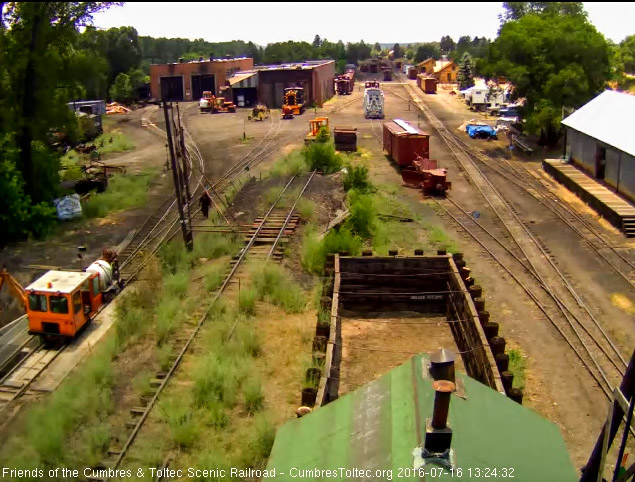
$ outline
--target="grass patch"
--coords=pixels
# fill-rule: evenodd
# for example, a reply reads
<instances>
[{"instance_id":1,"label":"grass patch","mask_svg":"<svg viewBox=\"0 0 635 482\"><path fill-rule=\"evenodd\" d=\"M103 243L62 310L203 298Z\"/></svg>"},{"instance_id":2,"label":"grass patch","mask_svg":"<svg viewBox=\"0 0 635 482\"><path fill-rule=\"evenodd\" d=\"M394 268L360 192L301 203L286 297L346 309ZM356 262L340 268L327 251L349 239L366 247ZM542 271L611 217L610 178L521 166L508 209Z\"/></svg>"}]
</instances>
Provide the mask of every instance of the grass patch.
<instances>
[{"instance_id":1,"label":"grass patch","mask_svg":"<svg viewBox=\"0 0 635 482\"><path fill-rule=\"evenodd\" d=\"M241 245L239 238L235 235L231 235L216 233L198 233L194 240L194 247L190 256L195 259L202 258L215 259L228 254L232 254L238 250Z\"/></svg>"},{"instance_id":2,"label":"grass patch","mask_svg":"<svg viewBox=\"0 0 635 482\"><path fill-rule=\"evenodd\" d=\"M75 434L82 425L93 427L78 435L87 444L86 449L90 452L97 450L105 437L100 417L110 412L113 406L112 391L114 381L111 362L117 348L112 337L103 341L98 349L77 371L74 376L69 378L46 400L41 403L27 407L16 422L20 428L17 435L5 442L2 451L2 461L5 466L26 468L38 466L52 468L71 461L67 457L69 438Z\"/></svg>"},{"instance_id":3,"label":"grass patch","mask_svg":"<svg viewBox=\"0 0 635 482\"><path fill-rule=\"evenodd\" d=\"M150 382L152 378L152 374L148 371L142 371L135 376L133 380L133 386L139 395L142 396L151 394L153 391Z\"/></svg>"},{"instance_id":4,"label":"grass patch","mask_svg":"<svg viewBox=\"0 0 635 482\"><path fill-rule=\"evenodd\" d=\"M446 249L450 253L456 252L458 249L453 241L447 234L444 230L438 227L434 226L430 226L426 228L429 241L438 249Z\"/></svg>"},{"instance_id":5,"label":"grass patch","mask_svg":"<svg viewBox=\"0 0 635 482\"><path fill-rule=\"evenodd\" d=\"M301 265L309 272L315 274L322 274L327 254L346 251L352 256L358 256L361 252L363 242L362 238L356 235L348 228L344 226L337 231L332 229L320 242L317 233L312 225L307 225L304 235L302 250Z\"/></svg>"},{"instance_id":6,"label":"grass patch","mask_svg":"<svg viewBox=\"0 0 635 482\"><path fill-rule=\"evenodd\" d=\"M256 314L255 304L257 297L257 293L254 288L248 287L240 290L239 297L239 313L252 316Z\"/></svg>"},{"instance_id":7,"label":"grass patch","mask_svg":"<svg viewBox=\"0 0 635 482\"><path fill-rule=\"evenodd\" d=\"M303 198L298 201L296 207L296 211L305 222L310 222L313 218L315 214L317 207L316 203L308 199Z\"/></svg>"},{"instance_id":8,"label":"grass patch","mask_svg":"<svg viewBox=\"0 0 635 482\"><path fill-rule=\"evenodd\" d=\"M246 410L249 415L253 415L262 410L264 406L264 398L265 398L261 380L258 377L250 380L246 383L243 391L245 407Z\"/></svg>"},{"instance_id":9,"label":"grass patch","mask_svg":"<svg viewBox=\"0 0 635 482\"><path fill-rule=\"evenodd\" d=\"M171 298L183 299L186 295L190 279L189 272L187 271L183 271L167 275L164 280L162 295Z\"/></svg>"},{"instance_id":10,"label":"grass patch","mask_svg":"<svg viewBox=\"0 0 635 482\"><path fill-rule=\"evenodd\" d=\"M363 165L354 166L351 164L346 165L346 173L343 180L343 184L344 190L348 192L352 189L362 192L372 192L373 187L369 180L369 170L367 166Z\"/></svg>"},{"instance_id":11,"label":"grass patch","mask_svg":"<svg viewBox=\"0 0 635 482\"><path fill-rule=\"evenodd\" d=\"M297 284L292 278L289 272L279 265L271 263L266 263L254 269L252 274L257 295L259 300L265 300L284 309L288 313L295 313L302 312L306 306L306 300L304 294Z\"/></svg>"},{"instance_id":12,"label":"grass patch","mask_svg":"<svg viewBox=\"0 0 635 482\"><path fill-rule=\"evenodd\" d=\"M353 233L358 235L364 239L370 239L375 231L377 220L377 216L374 197L368 194L364 194L354 189L349 191L348 197L349 199L349 207L350 215L345 224Z\"/></svg>"},{"instance_id":13,"label":"grass patch","mask_svg":"<svg viewBox=\"0 0 635 482\"><path fill-rule=\"evenodd\" d=\"M206 291L210 292L214 292L220 288L225 279L225 275L224 270L217 269L205 275L204 285Z\"/></svg>"},{"instance_id":14,"label":"grass patch","mask_svg":"<svg viewBox=\"0 0 635 482\"><path fill-rule=\"evenodd\" d=\"M93 143L96 145L101 156L109 153L122 152L134 149L134 143L125 135L119 130L115 129L109 133L102 134L95 139Z\"/></svg>"},{"instance_id":15,"label":"grass patch","mask_svg":"<svg viewBox=\"0 0 635 482\"><path fill-rule=\"evenodd\" d=\"M278 160L270 170L270 177L287 177L301 174L307 170L307 167L301 151L294 151L286 156Z\"/></svg>"},{"instance_id":16,"label":"grass patch","mask_svg":"<svg viewBox=\"0 0 635 482\"><path fill-rule=\"evenodd\" d=\"M199 407L205 407L215 403L219 403L228 408L235 406L237 394L244 376L234 357L222 356L227 354L214 353L210 353L202 358L194 370L194 383L192 393L195 406Z\"/></svg>"},{"instance_id":17,"label":"grass patch","mask_svg":"<svg viewBox=\"0 0 635 482\"><path fill-rule=\"evenodd\" d=\"M97 193L91 194L90 198L86 201L82 202L82 210L85 216L89 218L99 218L104 217L111 213L144 205L147 200L147 192L150 183L156 172L150 170L146 170L141 174L136 175L128 174L116 174L108 181L108 187L104 193Z\"/></svg>"},{"instance_id":18,"label":"grass patch","mask_svg":"<svg viewBox=\"0 0 635 482\"><path fill-rule=\"evenodd\" d=\"M511 349L508 351L509 361L509 370L514 374L513 383L513 387L523 390L525 386L526 368L526 361L523 355L520 350L516 349Z\"/></svg>"},{"instance_id":19,"label":"grass patch","mask_svg":"<svg viewBox=\"0 0 635 482\"><path fill-rule=\"evenodd\" d=\"M164 344L168 339L169 335L174 332L182 321L183 312L183 308L178 298L172 297L163 297L160 301L155 310L156 316L155 331L157 338L157 344L160 346Z\"/></svg>"},{"instance_id":20,"label":"grass patch","mask_svg":"<svg viewBox=\"0 0 635 482\"><path fill-rule=\"evenodd\" d=\"M197 442L200 434L200 428L198 422L195 420L192 408L187 405L182 397L173 396L159 401L158 408L161 419L168 425L172 443L177 447L184 449L191 447Z\"/></svg>"},{"instance_id":21,"label":"grass patch","mask_svg":"<svg viewBox=\"0 0 635 482\"><path fill-rule=\"evenodd\" d=\"M313 170L317 169L326 174L330 174L340 170L343 164L342 157L340 154L336 153L334 145L332 142L323 143L315 142L304 148L304 156L306 164L309 168L309 170Z\"/></svg>"}]
</instances>

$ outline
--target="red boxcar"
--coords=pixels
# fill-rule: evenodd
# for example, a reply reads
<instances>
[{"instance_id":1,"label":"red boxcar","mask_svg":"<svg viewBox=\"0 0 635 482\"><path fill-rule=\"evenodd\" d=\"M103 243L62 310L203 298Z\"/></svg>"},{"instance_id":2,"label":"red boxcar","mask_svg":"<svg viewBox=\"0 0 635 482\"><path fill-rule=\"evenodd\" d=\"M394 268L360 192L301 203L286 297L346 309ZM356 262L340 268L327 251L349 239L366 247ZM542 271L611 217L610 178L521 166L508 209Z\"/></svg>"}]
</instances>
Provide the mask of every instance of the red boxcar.
<instances>
[{"instance_id":1,"label":"red boxcar","mask_svg":"<svg viewBox=\"0 0 635 482\"><path fill-rule=\"evenodd\" d=\"M410 123L399 119L396 119L383 124L383 149L399 166L410 166L417 157L417 155L425 159L429 159L429 135Z\"/></svg>"},{"instance_id":2,"label":"red boxcar","mask_svg":"<svg viewBox=\"0 0 635 482\"><path fill-rule=\"evenodd\" d=\"M417 77L417 76L419 73L418 69L412 67L408 69L407 75L409 79L415 80Z\"/></svg>"}]
</instances>

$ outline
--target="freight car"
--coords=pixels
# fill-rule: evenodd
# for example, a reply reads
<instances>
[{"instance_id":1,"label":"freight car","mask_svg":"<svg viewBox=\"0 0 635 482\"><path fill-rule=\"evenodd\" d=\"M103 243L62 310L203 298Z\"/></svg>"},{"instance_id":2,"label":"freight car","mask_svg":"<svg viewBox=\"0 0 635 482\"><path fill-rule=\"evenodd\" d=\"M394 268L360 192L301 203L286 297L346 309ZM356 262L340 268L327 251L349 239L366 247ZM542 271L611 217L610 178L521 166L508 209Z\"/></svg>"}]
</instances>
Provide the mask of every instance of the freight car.
<instances>
[{"instance_id":1,"label":"freight car","mask_svg":"<svg viewBox=\"0 0 635 482\"><path fill-rule=\"evenodd\" d=\"M435 94L437 90L437 82L434 78L422 73L417 75L417 84L419 88L427 94Z\"/></svg>"},{"instance_id":2,"label":"freight car","mask_svg":"<svg viewBox=\"0 0 635 482\"><path fill-rule=\"evenodd\" d=\"M413 162L417 159L417 155L425 159L429 159L429 134L427 134L417 127L401 119L394 119L383 124L383 149L399 166L412 166Z\"/></svg>"},{"instance_id":3,"label":"freight car","mask_svg":"<svg viewBox=\"0 0 635 482\"><path fill-rule=\"evenodd\" d=\"M414 67L410 67L407 72L407 77L410 79L414 80L418 77L417 76L419 73L418 69Z\"/></svg>"},{"instance_id":4,"label":"freight car","mask_svg":"<svg viewBox=\"0 0 635 482\"><path fill-rule=\"evenodd\" d=\"M425 195L429 195L436 194L444 196L451 187L451 183L447 179L447 169L438 167L437 161L423 158L417 154L412 166L403 166L401 172L404 185L415 188L422 189Z\"/></svg>"},{"instance_id":5,"label":"freight car","mask_svg":"<svg viewBox=\"0 0 635 482\"><path fill-rule=\"evenodd\" d=\"M392 69L388 68L384 68L383 71L383 80L386 81L391 81L392 79Z\"/></svg>"}]
</instances>

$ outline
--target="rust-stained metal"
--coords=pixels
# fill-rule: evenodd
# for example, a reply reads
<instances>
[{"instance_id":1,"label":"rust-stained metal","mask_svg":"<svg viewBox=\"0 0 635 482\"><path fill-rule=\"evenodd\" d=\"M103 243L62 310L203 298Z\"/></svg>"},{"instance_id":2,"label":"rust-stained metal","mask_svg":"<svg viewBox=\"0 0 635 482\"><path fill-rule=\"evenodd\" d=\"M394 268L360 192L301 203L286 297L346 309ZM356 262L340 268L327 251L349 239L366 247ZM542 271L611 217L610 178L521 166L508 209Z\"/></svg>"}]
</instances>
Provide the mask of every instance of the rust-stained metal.
<instances>
[{"instance_id":1,"label":"rust-stained metal","mask_svg":"<svg viewBox=\"0 0 635 482\"><path fill-rule=\"evenodd\" d=\"M418 156L424 159L429 159L429 135L417 127L405 121L398 119L383 123L383 150L388 153L393 160L400 166L411 166Z\"/></svg>"}]
</instances>

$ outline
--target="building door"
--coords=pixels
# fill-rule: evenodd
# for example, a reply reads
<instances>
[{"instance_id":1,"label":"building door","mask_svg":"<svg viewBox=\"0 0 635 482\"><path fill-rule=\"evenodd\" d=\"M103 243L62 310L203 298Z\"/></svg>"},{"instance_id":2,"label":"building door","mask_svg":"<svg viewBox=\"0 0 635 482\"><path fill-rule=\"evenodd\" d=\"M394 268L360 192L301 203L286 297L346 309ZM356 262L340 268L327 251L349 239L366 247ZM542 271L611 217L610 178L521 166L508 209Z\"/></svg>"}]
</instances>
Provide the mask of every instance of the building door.
<instances>
[{"instance_id":1,"label":"building door","mask_svg":"<svg viewBox=\"0 0 635 482\"><path fill-rule=\"evenodd\" d=\"M192 87L192 99L197 100L202 98L204 91L208 91L212 92L212 95L216 95L215 84L215 77L213 73L208 75L191 75Z\"/></svg>"},{"instance_id":2,"label":"building door","mask_svg":"<svg viewBox=\"0 0 635 482\"><path fill-rule=\"evenodd\" d=\"M161 100L166 101L183 101L184 97L183 86L183 78L180 76L174 76L170 77L160 77L159 81L160 83L161 96Z\"/></svg>"},{"instance_id":3,"label":"building door","mask_svg":"<svg viewBox=\"0 0 635 482\"><path fill-rule=\"evenodd\" d=\"M596 160L595 171L596 171L595 178L602 180L605 178L606 156L606 147L597 146L596 155Z\"/></svg>"}]
</instances>

